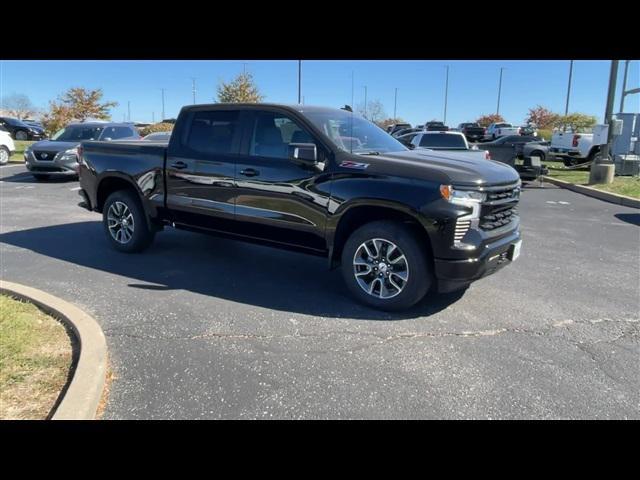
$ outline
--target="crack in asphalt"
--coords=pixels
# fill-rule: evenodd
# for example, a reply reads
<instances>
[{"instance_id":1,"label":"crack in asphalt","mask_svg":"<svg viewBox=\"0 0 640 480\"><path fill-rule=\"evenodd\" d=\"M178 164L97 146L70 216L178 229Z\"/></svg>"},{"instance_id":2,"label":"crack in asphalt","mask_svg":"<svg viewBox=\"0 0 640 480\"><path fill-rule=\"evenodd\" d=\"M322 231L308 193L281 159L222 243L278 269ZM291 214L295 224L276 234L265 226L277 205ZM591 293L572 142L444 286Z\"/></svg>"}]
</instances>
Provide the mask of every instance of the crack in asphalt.
<instances>
[{"instance_id":1,"label":"crack in asphalt","mask_svg":"<svg viewBox=\"0 0 640 480\"><path fill-rule=\"evenodd\" d=\"M467 338L495 336L505 333L512 333L542 336L555 329L561 328L566 329L570 325L594 325L605 322L612 323L640 323L640 319L611 319L606 318L593 320L565 320L557 322L544 329L534 330L514 328L500 328L474 331L448 332L401 333L390 335L385 335L373 332L347 331L330 331L314 333L299 333L282 335L274 334L244 334L213 332L189 336L164 336L142 335L127 333L116 333L107 329L104 334L109 337L123 337L147 340L194 340L214 338L229 339L269 340L276 339L291 339L320 338L332 335L344 335L371 336L379 338L380 342L374 342L368 346L399 340L409 339L458 337ZM611 340L604 340L587 343L591 344L616 341L624 336L629 335L629 331Z\"/></svg>"}]
</instances>

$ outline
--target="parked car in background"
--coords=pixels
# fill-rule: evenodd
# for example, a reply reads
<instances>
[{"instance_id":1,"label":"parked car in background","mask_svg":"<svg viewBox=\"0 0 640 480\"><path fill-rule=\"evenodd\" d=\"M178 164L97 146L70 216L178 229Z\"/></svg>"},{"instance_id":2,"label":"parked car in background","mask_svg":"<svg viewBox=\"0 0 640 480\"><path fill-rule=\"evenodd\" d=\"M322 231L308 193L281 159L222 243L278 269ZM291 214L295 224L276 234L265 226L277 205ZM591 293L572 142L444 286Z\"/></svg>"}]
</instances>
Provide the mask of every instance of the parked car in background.
<instances>
[{"instance_id":1,"label":"parked car in background","mask_svg":"<svg viewBox=\"0 0 640 480\"><path fill-rule=\"evenodd\" d=\"M531 161L531 153L543 151L545 147L540 144L538 137L517 135L510 135L488 142L482 143L477 145L478 149L490 151L491 159L496 161L510 165L517 171L523 180L531 180L537 178L546 171L546 167L541 164L533 164ZM530 144L536 144L531 149L527 148L530 153L526 158L523 154L524 146ZM525 162L517 162L517 158L524 158Z\"/></svg>"},{"instance_id":2,"label":"parked car in background","mask_svg":"<svg viewBox=\"0 0 640 480\"><path fill-rule=\"evenodd\" d=\"M541 161L550 160L553 158L553 154L549 150L550 146L550 142L542 140L536 136L536 140L521 144L516 144L516 156L522 158L529 158L533 156L539 157ZM532 138L530 135L526 138Z\"/></svg>"},{"instance_id":3,"label":"parked car in background","mask_svg":"<svg viewBox=\"0 0 640 480\"><path fill-rule=\"evenodd\" d=\"M485 134L485 128L481 127L478 123L474 122L470 122L468 123L463 123L459 124L457 130L464 134L468 141L476 142L482 140Z\"/></svg>"},{"instance_id":4,"label":"parked car in background","mask_svg":"<svg viewBox=\"0 0 640 480\"><path fill-rule=\"evenodd\" d=\"M418 133L412 138L411 143L415 149L426 149L439 152L451 152L463 155L456 155L461 158L467 158L475 160L486 160L490 159L490 155L488 151L480 150L476 147L472 148L468 143L464 135L460 132L445 132L428 131Z\"/></svg>"},{"instance_id":5,"label":"parked car in background","mask_svg":"<svg viewBox=\"0 0 640 480\"><path fill-rule=\"evenodd\" d=\"M10 134L13 139L22 141L29 140L39 140L45 138L46 136L44 129L36 126L26 124L18 119L10 117L0 117L0 126L3 126Z\"/></svg>"},{"instance_id":6,"label":"parked car in background","mask_svg":"<svg viewBox=\"0 0 640 480\"><path fill-rule=\"evenodd\" d=\"M15 144L8 131L0 128L0 166L8 163L11 156L15 151Z\"/></svg>"},{"instance_id":7,"label":"parked car in background","mask_svg":"<svg viewBox=\"0 0 640 480\"><path fill-rule=\"evenodd\" d=\"M35 127L37 127L44 130L44 127L41 122L31 119L22 119L21 121L27 125Z\"/></svg>"},{"instance_id":8,"label":"parked car in background","mask_svg":"<svg viewBox=\"0 0 640 480\"><path fill-rule=\"evenodd\" d=\"M425 125L425 130L428 131L447 131L450 129L443 122L437 121L430 121L432 122L427 122Z\"/></svg>"},{"instance_id":9,"label":"parked car in background","mask_svg":"<svg viewBox=\"0 0 640 480\"><path fill-rule=\"evenodd\" d=\"M412 131L396 137L394 138L404 145L409 148L415 148L412 144L412 140L417 134L421 132L420 130L416 131Z\"/></svg>"},{"instance_id":10,"label":"parked car in background","mask_svg":"<svg viewBox=\"0 0 640 480\"><path fill-rule=\"evenodd\" d=\"M83 208L102 213L103 230L108 244L117 251L131 253L145 250L165 225L300 251L325 257L328 267L341 266L345 289L367 306L385 310L405 310L420 301L429 290L444 292L461 289L519 258L521 243L517 210L521 183L514 169L489 161L471 162L453 158L442 159L429 150L411 151L365 118L342 109L271 104L214 104L183 107L168 146L142 142L82 142L79 172ZM361 149L352 148L343 141L344 132L359 140ZM96 255L100 255L101 243L95 241ZM322 291L314 292L323 301Z\"/></svg>"},{"instance_id":11,"label":"parked car in background","mask_svg":"<svg viewBox=\"0 0 640 480\"><path fill-rule=\"evenodd\" d=\"M387 126L387 132L393 136L397 132L404 129L411 128L411 125L408 123L396 123L398 124L394 124Z\"/></svg>"},{"instance_id":12,"label":"parked car in background","mask_svg":"<svg viewBox=\"0 0 640 480\"><path fill-rule=\"evenodd\" d=\"M538 136L537 131L535 126L531 125L525 125L520 127L519 126L520 134L520 135L537 137Z\"/></svg>"},{"instance_id":13,"label":"parked car in background","mask_svg":"<svg viewBox=\"0 0 640 480\"><path fill-rule=\"evenodd\" d=\"M407 129L403 129L399 130L392 135L396 138L398 138L403 135L410 133L418 132L422 131L422 129L414 128L405 128Z\"/></svg>"},{"instance_id":14,"label":"parked car in background","mask_svg":"<svg viewBox=\"0 0 640 480\"><path fill-rule=\"evenodd\" d=\"M161 142L168 142L170 138L171 134L170 130L167 132L157 132L151 133L142 138L142 140L146 141Z\"/></svg>"},{"instance_id":15,"label":"parked car in background","mask_svg":"<svg viewBox=\"0 0 640 480\"><path fill-rule=\"evenodd\" d=\"M560 158L566 166L570 166L593 161L600 152L600 145L594 145L594 133L579 133L558 131L552 134L549 150L556 158Z\"/></svg>"},{"instance_id":16,"label":"parked car in background","mask_svg":"<svg viewBox=\"0 0 640 480\"><path fill-rule=\"evenodd\" d=\"M486 129L484 136L485 139L495 140L496 138L515 135L519 135L520 133L519 128L514 126L509 123L499 122L490 124Z\"/></svg>"},{"instance_id":17,"label":"parked car in background","mask_svg":"<svg viewBox=\"0 0 640 480\"><path fill-rule=\"evenodd\" d=\"M41 180L47 179L52 175L59 176L63 175L76 176L78 169L78 154L77 149L82 141L89 140L111 141L116 140L137 140L141 138L137 130L132 124L126 123L92 122L84 122L82 123L73 123L68 125L54 134L51 139L37 142L27 147L24 153L26 167L36 179Z\"/></svg>"}]
</instances>

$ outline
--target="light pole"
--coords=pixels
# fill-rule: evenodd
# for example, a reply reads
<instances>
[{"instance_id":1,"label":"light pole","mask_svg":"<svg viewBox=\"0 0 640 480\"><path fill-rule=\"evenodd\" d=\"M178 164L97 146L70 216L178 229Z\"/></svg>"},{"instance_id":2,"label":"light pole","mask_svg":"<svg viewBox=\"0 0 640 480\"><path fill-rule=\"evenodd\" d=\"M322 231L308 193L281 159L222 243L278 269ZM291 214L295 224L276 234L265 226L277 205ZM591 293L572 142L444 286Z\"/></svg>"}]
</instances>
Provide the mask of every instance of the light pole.
<instances>
[{"instance_id":1,"label":"light pole","mask_svg":"<svg viewBox=\"0 0 640 480\"><path fill-rule=\"evenodd\" d=\"M615 164L609 161L609 148L612 138L612 118L619 61L617 60L612 60L611 65L604 123L608 126L607 131L607 138L606 143L602 145L600 154L595 157L595 160L591 166L589 180L589 184L604 184L613 182L615 170Z\"/></svg>"},{"instance_id":2,"label":"light pole","mask_svg":"<svg viewBox=\"0 0 640 480\"><path fill-rule=\"evenodd\" d=\"M393 116L394 120L398 117L396 116L397 106L397 97L398 89L396 86L395 90L394 101L394 112Z\"/></svg>"},{"instance_id":3,"label":"light pole","mask_svg":"<svg viewBox=\"0 0 640 480\"><path fill-rule=\"evenodd\" d=\"M163 88L161 89L162 95L162 116L161 120L162 122L165 118L165 96L164 98L165 89Z\"/></svg>"},{"instance_id":4,"label":"light pole","mask_svg":"<svg viewBox=\"0 0 640 480\"><path fill-rule=\"evenodd\" d=\"M127 101L127 109L128 107L127 114L127 119L130 123L131 118L130 115L130 101Z\"/></svg>"},{"instance_id":5,"label":"light pole","mask_svg":"<svg viewBox=\"0 0 640 480\"><path fill-rule=\"evenodd\" d=\"M503 73L504 67L501 67L500 70L499 85L497 102L497 106L496 115L500 114L499 113L500 103L501 93L501 89Z\"/></svg>"},{"instance_id":6,"label":"light pole","mask_svg":"<svg viewBox=\"0 0 640 480\"><path fill-rule=\"evenodd\" d=\"M301 60L298 60L298 104L302 103L301 102Z\"/></svg>"},{"instance_id":7,"label":"light pole","mask_svg":"<svg viewBox=\"0 0 640 480\"><path fill-rule=\"evenodd\" d=\"M446 125L447 110L448 92L449 68L449 64L445 66L446 70L445 93L444 106L444 116L443 123Z\"/></svg>"},{"instance_id":8,"label":"light pole","mask_svg":"<svg viewBox=\"0 0 640 480\"><path fill-rule=\"evenodd\" d=\"M351 102L350 106L352 109L355 108L354 101L354 73L352 70L351 81L352 79L351 86Z\"/></svg>"},{"instance_id":9,"label":"light pole","mask_svg":"<svg viewBox=\"0 0 640 480\"><path fill-rule=\"evenodd\" d=\"M567 92L565 110L565 116L569 115L568 114L570 95L572 80L573 60L570 61L569 77L568 81Z\"/></svg>"},{"instance_id":10,"label":"light pole","mask_svg":"<svg viewBox=\"0 0 640 480\"><path fill-rule=\"evenodd\" d=\"M152 123L155 124L155 113L156 112L152 111Z\"/></svg>"},{"instance_id":11,"label":"light pole","mask_svg":"<svg viewBox=\"0 0 640 480\"><path fill-rule=\"evenodd\" d=\"M623 80L622 92L621 96L620 107L619 112L622 113L624 112L624 103L626 90L627 80L628 71L630 60L626 60L625 62L625 66Z\"/></svg>"},{"instance_id":12,"label":"light pole","mask_svg":"<svg viewBox=\"0 0 640 480\"><path fill-rule=\"evenodd\" d=\"M191 77L192 81L192 86L193 102L194 106L196 103L196 79L195 77Z\"/></svg>"}]
</instances>

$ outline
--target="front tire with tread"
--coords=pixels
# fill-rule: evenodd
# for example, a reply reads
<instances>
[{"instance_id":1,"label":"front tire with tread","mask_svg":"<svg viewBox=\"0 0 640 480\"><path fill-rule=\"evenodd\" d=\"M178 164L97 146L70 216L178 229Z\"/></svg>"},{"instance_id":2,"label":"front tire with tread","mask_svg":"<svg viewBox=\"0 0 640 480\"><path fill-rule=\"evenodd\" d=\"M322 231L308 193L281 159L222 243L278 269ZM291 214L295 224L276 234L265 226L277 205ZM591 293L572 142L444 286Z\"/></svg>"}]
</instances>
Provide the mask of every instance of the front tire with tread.
<instances>
[{"instance_id":1,"label":"front tire with tread","mask_svg":"<svg viewBox=\"0 0 640 480\"><path fill-rule=\"evenodd\" d=\"M341 258L341 268L344 280L352 295L360 302L377 309L389 311L394 311L408 309L420 301L426 294L433 282L433 277L429 263L429 257L428 246L419 237L413 229L407 225L396 221L375 221L364 225L353 232L344 245ZM384 299L376 297L364 291L358 283L354 273L354 256L358 248L365 242L375 238L385 239L396 245L406 257L410 274L406 284L400 293L393 297Z\"/></svg>"},{"instance_id":2,"label":"front tire with tread","mask_svg":"<svg viewBox=\"0 0 640 480\"><path fill-rule=\"evenodd\" d=\"M125 190L120 190L110 194L103 206L103 227L108 240L113 248L121 252L128 253L133 253L140 252L147 248L153 241L156 233L150 229L148 225L146 215L139 199L133 192ZM126 243L121 243L117 241L112 236L109 229L108 213L111 206L117 202L125 205L133 216L134 228L131 237Z\"/></svg>"}]
</instances>

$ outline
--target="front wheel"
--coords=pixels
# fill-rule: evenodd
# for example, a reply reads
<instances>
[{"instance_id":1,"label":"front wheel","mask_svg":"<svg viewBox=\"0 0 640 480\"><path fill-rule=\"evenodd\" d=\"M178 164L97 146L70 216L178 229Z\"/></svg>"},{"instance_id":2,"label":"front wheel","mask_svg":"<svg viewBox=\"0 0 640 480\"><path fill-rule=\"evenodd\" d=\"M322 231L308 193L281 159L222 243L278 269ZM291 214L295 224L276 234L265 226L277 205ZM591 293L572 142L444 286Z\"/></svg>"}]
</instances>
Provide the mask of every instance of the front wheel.
<instances>
[{"instance_id":1,"label":"front wheel","mask_svg":"<svg viewBox=\"0 0 640 480\"><path fill-rule=\"evenodd\" d=\"M375 221L361 227L351 234L343 249L341 267L344 279L349 290L360 302L375 308L389 311L407 309L414 305L424 297L432 282L432 274L429 267L427 250L428 246L421 242L416 233L408 226L398 222L386 221Z\"/></svg>"},{"instance_id":2,"label":"front wheel","mask_svg":"<svg viewBox=\"0 0 640 480\"><path fill-rule=\"evenodd\" d=\"M103 207L103 224L107 238L114 249L126 253L140 252L149 246L153 241L155 234L149 227L143 208L135 194L129 191L121 190L113 193L108 197Z\"/></svg>"},{"instance_id":3,"label":"front wheel","mask_svg":"<svg viewBox=\"0 0 640 480\"><path fill-rule=\"evenodd\" d=\"M0 146L0 165L3 165L9 162L10 156L10 152L8 148L4 146Z\"/></svg>"},{"instance_id":4,"label":"front wheel","mask_svg":"<svg viewBox=\"0 0 640 480\"><path fill-rule=\"evenodd\" d=\"M16 140L18 140L23 141L28 140L28 135L26 132L22 131L18 131L15 136Z\"/></svg>"}]
</instances>

